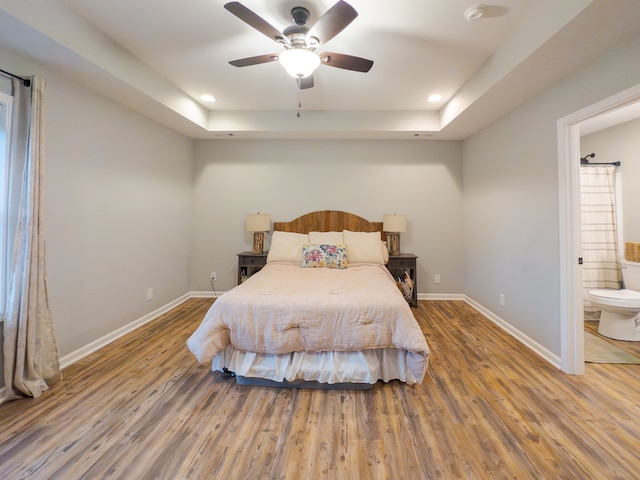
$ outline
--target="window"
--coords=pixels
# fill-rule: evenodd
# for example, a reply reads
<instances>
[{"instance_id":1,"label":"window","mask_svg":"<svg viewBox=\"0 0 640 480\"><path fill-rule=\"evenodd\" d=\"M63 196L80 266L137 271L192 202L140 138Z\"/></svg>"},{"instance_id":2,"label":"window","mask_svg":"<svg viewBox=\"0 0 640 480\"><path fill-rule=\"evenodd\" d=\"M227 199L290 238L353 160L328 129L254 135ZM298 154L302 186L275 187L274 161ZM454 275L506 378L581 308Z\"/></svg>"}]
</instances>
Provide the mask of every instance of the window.
<instances>
[{"instance_id":1,"label":"window","mask_svg":"<svg viewBox=\"0 0 640 480\"><path fill-rule=\"evenodd\" d=\"M8 274L10 266L10 259L9 244L7 236L8 226L8 184L9 162L10 136L12 97L4 93L0 92L0 321L4 320L8 285Z\"/></svg>"}]
</instances>

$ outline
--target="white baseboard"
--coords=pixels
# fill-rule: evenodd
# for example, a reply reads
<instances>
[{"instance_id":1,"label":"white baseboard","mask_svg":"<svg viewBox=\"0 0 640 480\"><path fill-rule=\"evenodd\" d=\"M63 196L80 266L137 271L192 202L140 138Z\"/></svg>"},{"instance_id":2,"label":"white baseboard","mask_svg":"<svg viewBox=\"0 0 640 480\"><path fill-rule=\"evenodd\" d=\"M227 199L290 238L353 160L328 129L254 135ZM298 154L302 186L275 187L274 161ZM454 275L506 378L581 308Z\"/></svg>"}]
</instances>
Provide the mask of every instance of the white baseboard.
<instances>
[{"instance_id":1,"label":"white baseboard","mask_svg":"<svg viewBox=\"0 0 640 480\"><path fill-rule=\"evenodd\" d=\"M216 291L215 293L211 291L193 291L189 293L191 299L192 298L217 298L224 293L226 292L222 291Z\"/></svg>"},{"instance_id":2,"label":"white baseboard","mask_svg":"<svg viewBox=\"0 0 640 480\"><path fill-rule=\"evenodd\" d=\"M153 320L191 298L191 294L187 293L177 299L134 321L90 343L83 347L60 358L60 367L63 369L112 342L128 333Z\"/></svg>"},{"instance_id":3,"label":"white baseboard","mask_svg":"<svg viewBox=\"0 0 640 480\"><path fill-rule=\"evenodd\" d=\"M422 294L418 293L418 300L463 300L474 308L479 312L510 335L515 338L549 363L559 369L561 369L561 359L556 355L514 327L510 324L466 295L462 294Z\"/></svg>"},{"instance_id":4,"label":"white baseboard","mask_svg":"<svg viewBox=\"0 0 640 480\"><path fill-rule=\"evenodd\" d=\"M463 294L434 294L418 293L418 300L466 300L466 296Z\"/></svg>"},{"instance_id":5,"label":"white baseboard","mask_svg":"<svg viewBox=\"0 0 640 480\"><path fill-rule=\"evenodd\" d=\"M100 338L77 350L60 358L60 368L65 368L128 333L153 320L191 298L218 298L223 292L197 291L192 291L148 314ZM560 358L478 303L464 294L418 294L418 300L463 300L505 331L551 364L560 369L561 363Z\"/></svg>"},{"instance_id":6,"label":"white baseboard","mask_svg":"<svg viewBox=\"0 0 640 480\"><path fill-rule=\"evenodd\" d=\"M517 329L507 322L472 299L464 295L464 300L482 314L513 337L520 341L520 342L533 351L549 363L559 369L561 368L561 359L556 355Z\"/></svg>"}]
</instances>

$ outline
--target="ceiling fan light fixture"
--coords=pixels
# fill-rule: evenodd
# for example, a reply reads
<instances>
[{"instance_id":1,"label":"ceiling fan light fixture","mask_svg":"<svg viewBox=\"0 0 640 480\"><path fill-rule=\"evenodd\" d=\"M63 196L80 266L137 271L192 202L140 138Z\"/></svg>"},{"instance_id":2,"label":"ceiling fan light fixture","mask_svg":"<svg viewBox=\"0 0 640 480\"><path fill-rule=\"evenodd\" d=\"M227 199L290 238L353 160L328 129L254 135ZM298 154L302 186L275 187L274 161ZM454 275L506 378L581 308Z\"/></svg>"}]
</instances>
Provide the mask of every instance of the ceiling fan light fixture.
<instances>
[{"instance_id":1,"label":"ceiling fan light fixture","mask_svg":"<svg viewBox=\"0 0 640 480\"><path fill-rule=\"evenodd\" d=\"M302 48L291 48L293 49L286 50L279 55L279 62L285 69L289 75L295 78L303 78L307 77L313 73L315 69L319 66L321 62L319 56L309 50Z\"/></svg>"}]
</instances>

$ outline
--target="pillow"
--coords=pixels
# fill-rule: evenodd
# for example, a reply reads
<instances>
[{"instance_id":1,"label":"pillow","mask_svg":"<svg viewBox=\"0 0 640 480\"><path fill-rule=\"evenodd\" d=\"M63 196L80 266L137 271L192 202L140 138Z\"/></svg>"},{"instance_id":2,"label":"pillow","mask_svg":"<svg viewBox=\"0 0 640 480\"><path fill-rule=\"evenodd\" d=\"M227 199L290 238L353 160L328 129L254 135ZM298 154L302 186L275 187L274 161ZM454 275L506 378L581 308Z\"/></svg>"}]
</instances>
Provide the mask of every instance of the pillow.
<instances>
[{"instance_id":1,"label":"pillow","mask_svg":"<svg viewBox=\"0 0 640 480\"><path fill-rule=\"evenodd\" d=\"M302 248L302 258L301 266L304 268L314 268L321 267L342 269L347 268L347 254L345 245L313 244L305 244Z\"/></svg>"},{"instance_id":2,"label":"pillow","mask_svg":"<svg viewBox=\"0 0 640 480\"><path fill-rule=\"evenodd\" d=\"M382 241L382 249L383 261L385 265L388 264L389 260L389 252L388 248L387 243L386 241Z\"/></svg>"},{"instance_id":3,"label":"pillow","mask_svg":"<svg viewBox=\"0 0 640 480\"><path fill-rule=\"evenodd\" d=\"M371 263L384 265L384 259L380 232L352 232L344 229L343 234L345 243L347 248L347 252L349 263Z\"/></svg>"},{"instance_id":4,"label":"pillow","mask_svg":"<svg viewBox=\"0 0 640 480\"><path fill-rule=\"evenodd\" d=\"M343 232L313 232L313 231L309 233L309 243L314 244L340 245L344 245Z\"/></svg>"},{"instance_id":5,"label":"pillow","mask_svg":"<svg viewBox=\"0 0 640 480\"><path fill-rule=\"evenodd\" d=\"M301 234L288 232L274 231L272 235L270 248L267 257L267 263L276 262L294 262L300 264L302 260L302 245L310 242L307 234Z\"/></svg>"}]
</instances>

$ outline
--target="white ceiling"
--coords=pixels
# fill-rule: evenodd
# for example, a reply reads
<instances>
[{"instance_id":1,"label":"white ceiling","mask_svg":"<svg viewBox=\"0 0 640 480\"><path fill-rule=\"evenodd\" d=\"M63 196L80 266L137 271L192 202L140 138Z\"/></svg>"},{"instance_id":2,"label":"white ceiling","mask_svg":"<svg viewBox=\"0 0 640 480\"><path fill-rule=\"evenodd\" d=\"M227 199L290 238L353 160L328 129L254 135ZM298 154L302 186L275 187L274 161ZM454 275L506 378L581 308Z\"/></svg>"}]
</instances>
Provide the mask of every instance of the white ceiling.
<instances>
[{"instance_id":1,"label":"white ceiling","mask_svg":"<svg viewBox=\"0 0 640 480\"><path fill-rule=\"evenodd\" d=\"M240 68L230 66L230 60L282 51L280 46L224 9L222 0L32 0L28 2L0 0L0 44L30 57L59 73L193 138L336 138L463 139L606 50L640 32L640 9L636 0L498 0L485 3L485 17L475 24L465 21L464 10L478 3L471 0L347 0L360 14L346 29L319 49L370 58L375 64L367 74L321 65L315 74L315 88L301 91L277 62ZM313 24L336 0L244 0L240 2L280 30L293 23L289 12L294 5L309 8ZM209 105L198 99L203 93L213 94L219 101ZM431 105L425 98L432 93L443 94L443 100ZM301 118L296 117L298 101L302 103Z\"/></svg>"}]
</instances>

